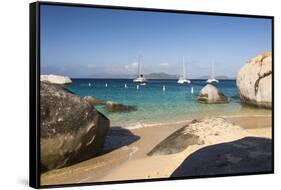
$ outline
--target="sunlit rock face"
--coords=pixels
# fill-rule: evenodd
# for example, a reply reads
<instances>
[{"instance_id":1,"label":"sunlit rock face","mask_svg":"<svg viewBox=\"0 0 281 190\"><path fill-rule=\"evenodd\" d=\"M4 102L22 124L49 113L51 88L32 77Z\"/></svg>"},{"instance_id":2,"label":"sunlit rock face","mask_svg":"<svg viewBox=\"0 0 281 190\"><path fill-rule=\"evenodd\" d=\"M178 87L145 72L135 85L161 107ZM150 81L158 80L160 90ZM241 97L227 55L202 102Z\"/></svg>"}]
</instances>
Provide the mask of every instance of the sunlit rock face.
<instances>
[{"instance_id":1,"label":"sunlit rock face","mask_svg":"<svg viewBox=\"0 0 281 190\"><path fill-rule=\"evenodd\" d=\"M272 108L272 52L265 52L255 57L248 62L242 67L238 73L237 78L237 86L239 91L241 102L248 105L265 108Z\"/></svg>"}]
</instances>

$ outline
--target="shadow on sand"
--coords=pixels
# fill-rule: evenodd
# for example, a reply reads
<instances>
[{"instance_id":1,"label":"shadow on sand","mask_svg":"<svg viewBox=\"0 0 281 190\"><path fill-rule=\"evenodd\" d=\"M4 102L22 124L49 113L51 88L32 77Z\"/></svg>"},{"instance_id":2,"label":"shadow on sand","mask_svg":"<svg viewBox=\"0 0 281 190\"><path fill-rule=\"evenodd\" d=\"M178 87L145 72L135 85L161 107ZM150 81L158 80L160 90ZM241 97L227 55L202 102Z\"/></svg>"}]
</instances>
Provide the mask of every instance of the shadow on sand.
<instances>
[{"instance_id":1,"label":"shadow on sand","mask_svg":"<svg viewBox=\"0 0 281 190\"><path fill-rule=\"evenodd\" d=\"M179 177L204 176L217 175L250 173L261 172L269 172L273 171L272 164L272 140L270 139L254 137L245 137L245 138L228 143L224 143L213 145L203 148L195 152L186 158L178 168L172 173L171 177Z\"/></svg>"},{"instance_id":2,"label":"shadow on sand","mask_svg":"<svg viewBox=\"0 0 281 190\"><path fill-rule=\"evenodd\" d=\"M140 137L136 135L134 135L131 131L121 127L111 127L107 135L104 147L104 152L103 150L102 154L105 154L110 152L121 147L126 146L127 146L140 139Z\"/></svg>"}]
</instances>

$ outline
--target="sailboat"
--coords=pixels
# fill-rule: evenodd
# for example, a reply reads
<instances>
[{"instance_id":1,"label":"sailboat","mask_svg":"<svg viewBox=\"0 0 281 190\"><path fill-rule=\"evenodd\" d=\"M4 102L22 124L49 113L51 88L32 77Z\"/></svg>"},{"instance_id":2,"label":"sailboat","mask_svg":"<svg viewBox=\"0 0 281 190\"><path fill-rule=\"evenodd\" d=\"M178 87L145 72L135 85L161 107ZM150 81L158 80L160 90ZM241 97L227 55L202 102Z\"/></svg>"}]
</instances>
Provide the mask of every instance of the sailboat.
<instances>
[{"instance_id":1,"label":"sailboat","mask_svg":"<svg viewBox=\"0 0 281 190\"><path fill-rule=\"evenodd\" d=\"M178 79L177 83L180 84L189 84L192 82L190 80L186 79L186 74L185 63L184 56L183 58L183 75Z\"/></svg>"},{"instance_id":2,"label":"sailboat","mask_svg":"<svg viewBox=\"0 0 281 190\"><path fill-rule=\"evenodd\" d=\"M139 83L141 85L146 85L147 80L145 78L143 74L141 74L141 65L140 60L140 56L139 54L138 61L138 74L137 78L136 78L132 81L135 83Z\"/></svg>"},{"instance_id":3,"label":"sailboat","mask_svg":"<svg viewBox=\"0 0 281 190\"><path fill-rule=\"evenodd\" d=\"M212 62L211 69L211 74L210 78L205 82L207 83L211 83L216 82L214 83L219 83L219 82L216 78L215 80L214 71L214 65Z\"/></svg>"}]
</instances>

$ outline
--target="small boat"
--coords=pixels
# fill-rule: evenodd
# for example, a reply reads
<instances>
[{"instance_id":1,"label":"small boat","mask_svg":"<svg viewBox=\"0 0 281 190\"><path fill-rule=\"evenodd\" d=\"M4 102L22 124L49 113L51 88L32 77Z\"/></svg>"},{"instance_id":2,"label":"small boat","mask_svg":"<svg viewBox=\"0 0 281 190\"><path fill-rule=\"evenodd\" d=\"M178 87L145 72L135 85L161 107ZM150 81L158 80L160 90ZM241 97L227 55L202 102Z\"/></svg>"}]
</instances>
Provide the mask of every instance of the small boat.
<instances>
[{"instance_id":1,"label":"small boat","mask_svg":"<svg viewBox=\"0 0 281 190\"><path fill-rule=\"evenodd\" d=\"M143 74L141 74L141 65L140 60L140 56L139 54L138 63L138 74L137 78L136 78L132 81L135 83L137 83L143 86L144 85L146 85L147 80L145 78Z\"/></svg>"},{"instance_id":2,"label":"small boat","mask_svg":"<svg viewBox=\"0 0 281 190\"><path fill-rule=\"evenodd\" d=\"M166 90L165 86L163 86L162 89L164 92Z\"/></svg>"},{"instance_id":3,"label":"small boat","mask_svg":"<svg viewBox=\"0 0 281 190\"><path fill-rule=\"evenodd\" d=\"M214 65L212 62L211 69L211 74L210 78L205 82L207 83L211 83L209 84L214 83L219 83L219 82L216 78L215 80L214 71Z\"/></svg>"},{"instance_id":4,"label":"small boat","mask_svg":"<svg viewBox=\"0 0 281 190\"><path fill-rule=\"evenodd\" d=\"M190 80L180 77L178 81L176 82L179 84L189 84L192 82Z\"/></svg>"},{"instance_id":5,"label":"small boat","mask_svg":"<svg viewBox=\"0 0 281 190\"><path fill-rule=\"evenodd\" d=\"M207 80L206 83L215 83L213 82L218 83L220 82L218 80L214 78L211 78Z\"/></svg>"},{"instance_id":6,"label":"small boat","mask_svg":"<svg viewBox=\"0 0 281 190\"><path fill-rule=\"evenodd\" d=\"M186 79L186 74L185 63L184 56L183 59L183 72L182 76L178 79L177 83L180 84L189 84L192 82L190 80Z\"/></svg>"}]
</instances>

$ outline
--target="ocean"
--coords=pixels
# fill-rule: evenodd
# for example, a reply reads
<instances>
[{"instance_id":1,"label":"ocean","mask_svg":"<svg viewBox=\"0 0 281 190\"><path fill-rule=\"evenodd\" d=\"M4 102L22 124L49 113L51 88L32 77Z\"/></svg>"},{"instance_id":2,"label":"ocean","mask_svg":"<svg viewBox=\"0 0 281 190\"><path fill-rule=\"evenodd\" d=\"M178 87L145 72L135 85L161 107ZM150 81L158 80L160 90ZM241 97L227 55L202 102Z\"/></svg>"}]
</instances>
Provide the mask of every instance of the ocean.
<instances>
[{"instance_id":1,"label":"ocean","mask_svg":"<svg viewBox=\"0 0 281 190\"><path fill-rule=\"evenodd\" d=\"M99 99L117 102L122 104L136 106L138 110L130 112L109 112L102 106L96 106L97 111L98 110L111 120L111 127L120 126L129 128L151 126L161 124L179 122L195 118L207 116L260 115L272 114L269 110L251 108L242 106L239 98L239 94L237 89L235 80L222 80L217 84L213 84L217 87L229 98L229 104L202 104L197 102L196 98L201 89L206 85L205 80L191 80L191 84L185 85L177 84L177 80L148 80L147 86L141 86L137 89L136 84L132 83L132 79L72 79L73 83L67 86L67 88L82 98L85 96L93 96ZM163 91L163 86L165 86L165 91ZM193 88L193 93L191 93L191 88ZM126 83L127 88L124 87Z\"/></svg>"}]
</instances>

